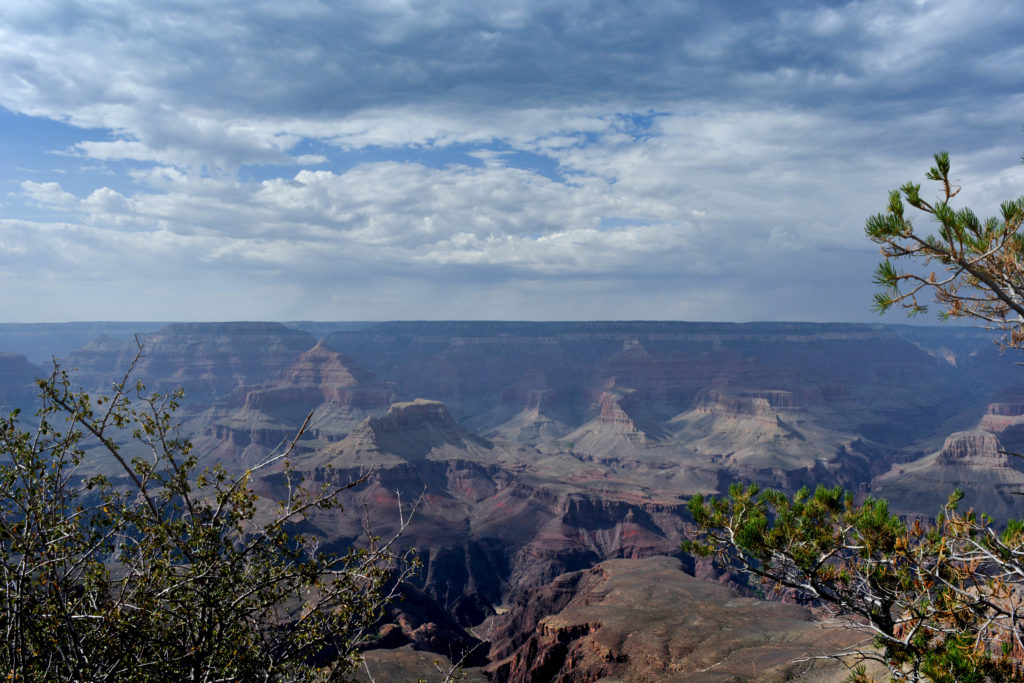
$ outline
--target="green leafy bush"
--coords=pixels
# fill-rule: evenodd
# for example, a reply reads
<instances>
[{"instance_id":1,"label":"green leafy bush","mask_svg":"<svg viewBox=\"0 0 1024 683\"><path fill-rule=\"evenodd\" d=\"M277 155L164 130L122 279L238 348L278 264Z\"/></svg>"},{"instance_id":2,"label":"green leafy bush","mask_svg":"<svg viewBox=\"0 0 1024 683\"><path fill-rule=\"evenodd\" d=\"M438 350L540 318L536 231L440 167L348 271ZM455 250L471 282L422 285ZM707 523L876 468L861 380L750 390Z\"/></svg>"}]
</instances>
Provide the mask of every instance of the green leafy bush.
<instances>
[{"instance_id":1,"label":"green leafy bush","mask_svg":"<svg viewBox=\"0 0 1024 683\"><path fill-rule=\"evenodd\" d=\"M364 546L342 554L321 551L316 538L295 531L306 512L339 506L338 494L359 481L309 486L287 466L290 446L237 477L217 465L201 471L190 442L180 437L173 415L179 395L147 394L142 384L131 384L130 372L105 396L92 400L85 393L73 391L67 373L56 366L49 378L40 381L41 408L29 427L16 412L0 422L0 669L7 680L256 681L260 680L343 680L359 661L357 647L365 641L409 561L392 551L392 541L369 537ZM288 486L288 498L273 505L258 499L248 484L253 476L267 468L279 468Z\"/></svg>"}]
</instances>

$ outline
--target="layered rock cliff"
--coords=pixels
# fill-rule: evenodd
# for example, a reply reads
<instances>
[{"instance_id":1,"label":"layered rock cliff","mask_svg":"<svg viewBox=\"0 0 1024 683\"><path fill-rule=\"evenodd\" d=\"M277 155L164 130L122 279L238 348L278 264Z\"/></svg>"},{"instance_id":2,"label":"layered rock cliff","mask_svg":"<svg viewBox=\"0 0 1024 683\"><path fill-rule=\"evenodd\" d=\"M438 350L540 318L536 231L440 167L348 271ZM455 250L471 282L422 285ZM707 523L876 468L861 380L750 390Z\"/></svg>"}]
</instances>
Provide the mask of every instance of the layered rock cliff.
<instances>
[{"instance_id":1,"label":"layered rock cliff","mask_svg":"<svg viewBox=\"0 0 1024 683\"><path fill-rule=\"evenodd\" d=\"M951 434L939 451L905 464L894 465L890 471L875 478L871 486L872 494L889 499L894 510L905 513L931 516L938 512L955 489L962 489L966 493L962 505L1004 519L1015 516L1019 510L1019 494L1024 491L1024 464L1020 459L1008 455L998 436L990 432L978 429Z\"/></svg>"},{"instance_id":2,"label":"layered rock cliff","mask_svg":"<svg viewBox=\"0 0 1024 683\"><path fill-rule=\"evenodd\" d=\"M383 416L367 418L343 440L325 448L311 461L321 465L330 464L335 467L379 466L415 462L426 459L441 460L449 459L481 461L494 461L493 444L461 427L451 416L445 404L427 399L417 399L413 401L392 404Z\"/></svg>"},{"instance_id":3,"label":"layered rock cliff","mask_svg":"<svg viewBox=\"0 0 1024 683\"><path fill-rule=\"evenodd\" d=\"M348 357L318 345L300 355L280 372L278 377L261 386L241 387L218 403L222 410L211 412L204 417L205 429L197 444L224 461L248 465L295 438L307 416L311 416L307 429L298 443L300 451L315 450L343 438L369 416L384 413L395 398L392 389Z\"/></svg>"},{"instance_id":4,"label":"layered rock cliff","mask_svg":"<svg viewBox=\"0 0 1024 683\"><path fill-rule=\"evenodd\" d=\"M166 325L156 333L137 335L144 352L135 367L134 379L143 381L151 391L168 391L184 387L186 405L207 407L242 387L263 384L273 379L302 353L313 347L316 341L311 335L276 323L239 322L235 323L177 323ZM138 351L137 343L116 341L103 337L67 356L66 365L78 368L77 377L88 390L108 391L111 382L121 377Z\"/></svg>"},{"instance_id":5,"label":"layered rock cliff","mask_svg":"<svg viewBox=\"0 0 1024 683\"><path fill-rule=\"evenodd\" d=\"M673 437L704 456L715 459L731 471L736 480L753 481L791 490L805 484L841 484L850 486L869 477L879 447L866 443L854 433L843 432L844 420L821 403L805 403L793 391L774 389L740 389L718 387L699 393L691 410L676 416L668 423Z\"/></svg>"}]
</instances>

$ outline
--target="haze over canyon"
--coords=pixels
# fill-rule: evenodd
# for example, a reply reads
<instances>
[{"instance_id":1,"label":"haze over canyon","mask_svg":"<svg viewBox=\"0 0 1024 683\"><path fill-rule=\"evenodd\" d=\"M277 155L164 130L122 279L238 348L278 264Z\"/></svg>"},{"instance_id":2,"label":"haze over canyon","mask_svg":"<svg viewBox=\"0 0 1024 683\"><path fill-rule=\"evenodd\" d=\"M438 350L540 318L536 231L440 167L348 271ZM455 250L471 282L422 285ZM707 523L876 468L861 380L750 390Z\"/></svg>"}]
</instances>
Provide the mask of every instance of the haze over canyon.
<instances>
[{"instance_id":1,"label":"haze over canyon","mask_svg":"<svg viewBox=\"0 0 1024 683\"><path fill-rule=\"evenodd\" d=\"M819 483L886 498L901 515L932 517L956 486L965 490L965 504L1004 518L1024 513L1024 461L1007 453L1024 449L1024 374L1013 353L1000 353L984 329L863 324L622 322L402 322L384 323L144 323L0 324L0 410L31 407L35 377L48 373L53 354L87 392L100 394L124 373L136 352L135 333L144 351L133 376L154 390L186 390L178 416L203 462L242 471L295 436L306 415L313 414L290 463L312 481L371 473L366 484L345 493L345 509L310 514L302 524L328 547L343 548L360 536L365 515L380 532L397 525L399 506L420 502L401 543L417 550L423 564L380 627L380 637L365 657L378 680L413 678L440 657L463 661L473 681L689 681L841 679L840 667L794 660L843 648L851 634L823 627L813 607L754 598L756 587L679 552L679 544L693 525L685 504L693 494L722 494L731 484L752 482L790 492ZM256 492L270 500L282 494L280 472L269 472L251 482Z\"/></svg>"}]
</instances>

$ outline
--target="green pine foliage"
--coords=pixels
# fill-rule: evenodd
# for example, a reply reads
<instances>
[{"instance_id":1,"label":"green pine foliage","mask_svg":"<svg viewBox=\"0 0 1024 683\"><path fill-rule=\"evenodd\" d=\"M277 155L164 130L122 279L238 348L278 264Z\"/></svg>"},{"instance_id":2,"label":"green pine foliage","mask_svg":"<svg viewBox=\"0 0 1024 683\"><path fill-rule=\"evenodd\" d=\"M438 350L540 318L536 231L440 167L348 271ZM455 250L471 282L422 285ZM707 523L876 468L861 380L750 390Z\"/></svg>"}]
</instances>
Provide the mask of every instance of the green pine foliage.
<instances>
[{"instance_id":1,"label":"green pine foliage","mask_svg":"<svg viewBox=\"0 0 1024 683\"><path fill-rule=\"evenodd\" d=\"M940 318L972 318L1002 332L1002 344L1017 348L1024 340L1021 324L1024 318L1024 237L1020 231L1024 218L1024 197L1003 202L998 216L981 221L970 208L955 209L951 204L961 189L950 179L950 159L946 151L934 155L935 164L925 176L939 185L939 196L930 202L922 197L920 184L909 182L890 193L887 210L867 219L865 230L867 236L878 245L884 258L875 271L874 282L881 287L874 300L876 310L883 313L895 306L904 308L910 316L926 312L929 308L919 295L933 295L942 308ZM936 234L922 233L915 228L912 217L907 214L907 204L937 226ZM896 267L897 262L911 263L909 268ZM938 265L939 275L932 269Z\"/></svg>"},{"instance_id":2,"label":"green pine foliage","mask_svg":"<svg viewBox=\"0 0 1024 683\"><path fill-rule=\"evenodd\" d=\"M697 529L683 549L759 578L767 586L822 605L849 628L865 634L862 645L834 656L852 664L851 683L867 683L871 680L861 663L872 660L887 667L891 680L945 683L989 683L1024 680L1024 523L1012 519L995 524L986 516L958 510L963 494L957 491L932 523L910 522L891 514L886 501L869 497L859 503L840 488L803 489L793 496L752 487L733 486L725 498L694 497L688 505ZM940 317L974 319L999 332L1002 347L1024 348L1024 198L1003 202L999 216L981 221L972 210L951 205L960 190L951 179L949 155L938 153L926 177L940 186L937 199L925 200L920 185L910 182L890 193L887 210L866 220L866 235L880 247L884 259L875 271L875 308L882 312L900 306L913 315L927 311L926 295L931 294L941 306ZM917 230L907 206L937 226L934 234Z\"/></svg>"},{"instance_id":3,"label":"green pine foliage","mask_svg":"<svg viewBox=\"0 0 1024 683\"><path fill-rule=\"evenodd\" d=\"M957 510L960 494L956 492L933 524L908 523L889 512L886 500L869 498L856 505L852 495L839 488L802 489L791 497L777 491L734 485L726 498L693 497L688 506L698 530L695 538L684 543L684 551L716 558L723 566L738 569L760 578L766 587L824 605L851 628L865 632L864 645L834 656L854 661L874 660L888 665L893 680L968 681L1024 681L1018 660L1023 591L1020 576L1024 576L1024 535L1019 525L1000 534L971 512L962 513Z\"/></svg>"}]
</instances>

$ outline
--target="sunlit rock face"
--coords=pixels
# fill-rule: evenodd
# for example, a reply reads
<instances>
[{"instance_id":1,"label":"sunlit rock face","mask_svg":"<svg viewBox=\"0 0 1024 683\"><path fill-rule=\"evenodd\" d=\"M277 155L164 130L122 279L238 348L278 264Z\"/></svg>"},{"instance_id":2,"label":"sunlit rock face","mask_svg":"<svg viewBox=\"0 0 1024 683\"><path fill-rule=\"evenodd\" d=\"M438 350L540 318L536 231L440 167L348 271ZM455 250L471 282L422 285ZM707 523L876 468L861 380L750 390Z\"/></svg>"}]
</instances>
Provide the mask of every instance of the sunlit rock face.
<instances>
[{"instance_id":1,"label":"sunlit rock face","mask_svg":"<svg viewBox=\"0 0 1024 683\"><path fill-rule=\"evenodd\" d=\"M998 434L1003 438L1005 437L1011 447L1015 447L1017 442L1021 440L1020 436L1024 431L1024 402L996 402L988 405L985 413L977 425L979 429Z\"/></svg>"},{"instance_id":2,"label":"sunlit rock face","mask_svg":"<svg viewBox=\"0 0 1024 683\"><path fill-rule=\"evenodd\" d=\"M841 681L847 673L839 663L795 664L797 658L836 651L857 641L857 635L840 630L822 631L807 609L790 604L743 598L726 586L696 579L684 573L677 558L656 557L639 560L608 560L586 570L561 575L543 588L519 598L505 615L493 618L492 662L488 668L493 680L514 683L547 680L580 682L602 680L645 681L769 681L796 680Z\"/></svg>"},{"instance_id":3,"label":"sunlit rock face","mask_svg":"<svg viewBox=\"0 0 1024 683\"><path fill-rule=\"evenodd\" d=\"M908 463L893 465L889 472L874 478L871 488L873 494L890 500L895 510L906 514L932 516L940 511L950 494L958 488L965 494L962 506L991 514L1000 520L1020 514L1020 494L1024 489L1024 463L1009 454L996 434L978 429L955 433L949 436L938 451Z\"/></svg>"},{"instance_id":4,"label":"sunlit rock face","mask_svg":"<svg viewBox=\"0 0 1024 683\"><path fill-rule=\"evenodd\" d=\"M301 425L308 425L295 447L301 452L316 450L343 438L369 416L384 413L395 399L393 390L348 357L318 345L301 354L274 379L262 385L241 388L217 403L219 410L208 411L200 420L205 427L199 440L204 449L227 461L252 464L295 438Z\"/></svg>"},{"instance_id":5,"label":"sunlit rock face","mask_svg":"<svg viewBox=\"0 0 1024 683\"><path fill-rule=\"evenodd\" d=\"M272 409L279 405L299 402L305 406L315 406L324 403L332 403L342 407L370 407L375 409L389 404L392 394L386 385L378 381L372 373L359 366L350 358L319 345L299 355L297 359L289 365L264 389L254 389L246 393L245 407L252 409Z\"/></svg>"},{"instance_id":6,"label":"sunlit rock face","mask_svg":"<svg viewBox=\"0 0 1024 683\"><path fill-rule=\"evenodd\" d=\"M973 430L968 432L958 432L949 436L943 446L934 459L934 464L939 467L959 467L974 466L992 469L1010 468L1010 457L1005 453L1001 443L996 435L982 430Z\"/></svg>"}]
</instances>

